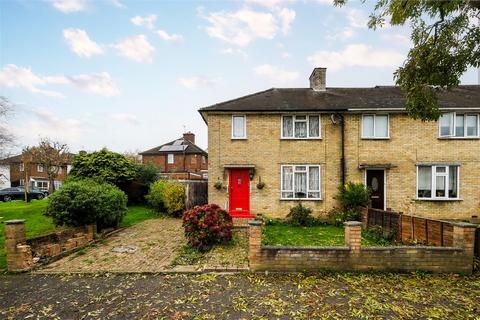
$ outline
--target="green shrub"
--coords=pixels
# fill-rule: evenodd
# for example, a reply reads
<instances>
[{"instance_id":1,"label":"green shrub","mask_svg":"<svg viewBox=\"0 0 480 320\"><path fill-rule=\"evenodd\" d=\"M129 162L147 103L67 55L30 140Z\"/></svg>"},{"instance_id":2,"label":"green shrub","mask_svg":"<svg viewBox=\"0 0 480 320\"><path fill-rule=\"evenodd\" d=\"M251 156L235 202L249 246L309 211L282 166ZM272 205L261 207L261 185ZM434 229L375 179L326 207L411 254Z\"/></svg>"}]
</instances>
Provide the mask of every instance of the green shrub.
<instances>
[{"instance_id":1,"label":"green shrub","mask_svg":"<svg viewBox=\"0 0 480 320\"><path fill-rule=\"evenodd\" d=\"M346 185L338 187L338 193L335 198L339 201L345 210L354 209L358 210L360 207L364 207L370 205L370 191L362 183L358 183L348 182Z\"/></svg>"},{"instance_id":2,"label":"green shrub","mask_svg":"<svg viewBox=\"0 0 480 320\"><path fill-rule=\"evenodd\" d=\"M87 179L88 180L71 180L64 184L54 193L49 198L49 202L46 210L45 215L52 217L56 225L81 226L91 224L96 224L99 229L118 226L127 212L127 197L121 190L112 185L99 183L95 181Z\"/></svg>"},{"instance_id":3,"label":"green shrub","mask_svg":"<svg viewBox=\"0 0 480 320\"><path fill-rule=\"evenodd\" d=\"M158 180L158 176L160 172L160 170L154 164L148 163L146 164L137 164L136 167L137 175L135 179L137 181L142 184L149 185L153 183Z\"/></svg>"},{"instance_id":4,"label":"green shrub","mask_svg":"<svg viewBox=\"0 0 480 320\"><path fill-rule=\"evenodd\" d=\"M165 180L159 180L151 184L149 192L146 198L148 202L156 212L165 212L171 215L179 215L185 208L185 190L184 186L178 183L172 182Z\"/></svg>"},{"instance_id":5,"label":"green shrub","mask_svg":"<svg viewBox=\"0 0 480 320\"><path fill-rule=\"evenodd\" d=\"M311 209L304 207L301 203L291 208L289 213L287 216L287 222L292 225L295 226L310 226L314 225L316 221L314 217L311 215L312 211Z\"/></svg>"},{"instance_id":6,"label":"green shrub","mask_svg":"<svg viewBox=\"0 0 480 320\"><path fill-rule=\"evenodd\" d=\"M183 215L183 225L185 232L185 236L190 246L202 250L208 250L213 244L230 241L232 238L233 223L232 218L228 213L217 205L213 204L206 204L208 205L198 206L193 209L186 211Z\"/></svg>"}]
</instances>

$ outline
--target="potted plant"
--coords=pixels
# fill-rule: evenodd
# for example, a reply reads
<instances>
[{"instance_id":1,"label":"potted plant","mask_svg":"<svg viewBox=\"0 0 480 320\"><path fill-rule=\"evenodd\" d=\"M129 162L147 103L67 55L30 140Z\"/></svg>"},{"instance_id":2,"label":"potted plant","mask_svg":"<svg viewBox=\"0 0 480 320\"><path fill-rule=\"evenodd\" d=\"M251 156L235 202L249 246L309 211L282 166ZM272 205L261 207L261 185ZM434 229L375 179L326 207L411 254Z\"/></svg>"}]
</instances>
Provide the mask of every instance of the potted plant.
<instances>
[{"instance_id":1,"label":"potted plant","mask_svg":"<svg viewBox=\"0 0 480 320\"><path fill-rule=\"evenodd\" d=\"M215 189L220 190L223 188L223 184L219 179L216 183L215 181L214 187Z\"/></svg>"}]
</instances>

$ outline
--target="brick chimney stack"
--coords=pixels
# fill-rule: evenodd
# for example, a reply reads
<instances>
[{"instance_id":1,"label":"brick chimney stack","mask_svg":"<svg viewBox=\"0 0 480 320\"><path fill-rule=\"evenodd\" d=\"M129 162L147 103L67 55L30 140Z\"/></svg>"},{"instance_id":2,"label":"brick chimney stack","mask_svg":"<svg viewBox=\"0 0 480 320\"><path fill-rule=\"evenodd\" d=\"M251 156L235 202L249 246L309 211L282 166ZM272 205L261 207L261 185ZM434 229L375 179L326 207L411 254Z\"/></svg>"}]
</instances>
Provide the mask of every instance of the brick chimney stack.
<instances>
[{"instance_id":1,"label":"brick chimney stack","mask_svg":"<svg viewBox=\"0 0 480 320\"><path fill-rule=\"evenodd\" d=\"M309 78L310 82L310 88L314 90L315 91L325 91L326 89L326 72L327 68L315 68Z\"/></svg>"},{"instance_id":2,"label":"brick chimney stack","mask_svg":"<svg viewBox=\"0 0 480 320\"><path fill-rule=\"evenodd\" d=\"M184 133L183 135L183 139L186 140L190 141L191 143L195 144L195 134L194 134L189 131L189 132Z\"/></svg>"}]
</instances>

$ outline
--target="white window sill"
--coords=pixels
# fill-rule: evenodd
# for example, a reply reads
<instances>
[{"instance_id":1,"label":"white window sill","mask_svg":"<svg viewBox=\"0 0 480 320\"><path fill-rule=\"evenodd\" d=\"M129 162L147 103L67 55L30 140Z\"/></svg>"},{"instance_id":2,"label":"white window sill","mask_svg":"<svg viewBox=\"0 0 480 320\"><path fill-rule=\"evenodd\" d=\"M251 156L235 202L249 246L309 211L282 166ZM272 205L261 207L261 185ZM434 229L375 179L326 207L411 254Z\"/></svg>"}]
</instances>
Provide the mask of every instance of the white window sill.
<instances>
[{"instance_id":1,"label":"white window sill","mask_svg":"<svg viewBox=\"0 0 480 320\"><path fill-rule=\"evenodd\" d=\"M479 140L480 138L480 137L476 136L478 137L438 137L439 140Z\"/></svg>"},{"instance_id":2,"label":"white window sill","mask_svg":"<svg viewBox=\"0 0 480 320\"><path fill-rule=\"evenodd\" d=\"M391 138L389 137L361 137L362 140L388 140Z\"/></svg>"},{"instance_id":3,"label":"white window sill","mask_svg":"<svg viewBox=\"0 0 480 320\"><path fill-rule=\"evenodd\" d=\"M417 198L414 200L418 201L422 201L437 202L450 202L463 201L463 199L461 198L450 198L446 199L438 198Z\"/></svg>"},{"instance_id":4,"label":"white window sill","mask_svg":"<svg viewBox=\"0 0 480 320\"><path fill-rule=\"evenodd\" d=\"M232 137L231 140L247 140L247 137Z\"/></svg>"},{"instance_id":5,"label":"white window sill","mask_svg":"<svg viewBox=\"0 0 480 320\"><path fill-rule=\"evenodd\" d=\"M281 201L322 201L322 199L320 198L280 198Z\"/></svg>"},{"instance_id":6,"label":"white window sill","mask_svg":"<svg viewBox=\"0 0 480 320\"><path fill-rule=\"evenodd\" d=\"M315 137L303 138L287 137L281 137L280 140L322 140L322 138L320 137Z\"/></svg>"}]
</instances>

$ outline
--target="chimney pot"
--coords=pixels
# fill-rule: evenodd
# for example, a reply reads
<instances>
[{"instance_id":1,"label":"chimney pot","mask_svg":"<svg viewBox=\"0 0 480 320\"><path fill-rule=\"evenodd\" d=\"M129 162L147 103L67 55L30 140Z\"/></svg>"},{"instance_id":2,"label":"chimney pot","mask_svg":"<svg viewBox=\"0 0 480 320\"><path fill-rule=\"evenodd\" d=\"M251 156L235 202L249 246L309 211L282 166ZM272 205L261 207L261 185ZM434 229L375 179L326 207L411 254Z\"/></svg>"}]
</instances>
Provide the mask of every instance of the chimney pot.
<instances>
[{"instance_id":1,"label":"chimney pot","mask_svg":"<svg viewBox=\"0 0 480 320\"><path fill-rule=\"evenodd\" d=\"M195 144L195 134L189 131L189 132L184 133L183 135L183 139L186 140L190 141L191 143Z\"/></svg>"},{"instance_id":2,"label":"chimney pot","mask_svg":"<svg viewBox=\"0 0 480 320\"><path fill-rule=\"evenodd\" d=\"M310 82L310 88L314 90L315 91L325 91L326 89L326 72L327 68L319 67L320 68L315 68L309 78Z\"/></svg>"}]
</instances>

